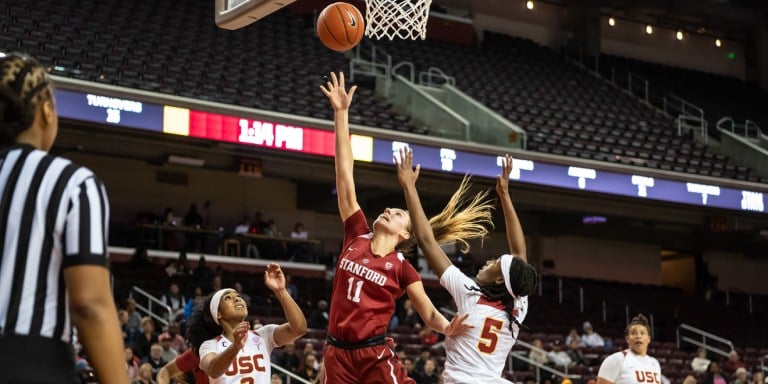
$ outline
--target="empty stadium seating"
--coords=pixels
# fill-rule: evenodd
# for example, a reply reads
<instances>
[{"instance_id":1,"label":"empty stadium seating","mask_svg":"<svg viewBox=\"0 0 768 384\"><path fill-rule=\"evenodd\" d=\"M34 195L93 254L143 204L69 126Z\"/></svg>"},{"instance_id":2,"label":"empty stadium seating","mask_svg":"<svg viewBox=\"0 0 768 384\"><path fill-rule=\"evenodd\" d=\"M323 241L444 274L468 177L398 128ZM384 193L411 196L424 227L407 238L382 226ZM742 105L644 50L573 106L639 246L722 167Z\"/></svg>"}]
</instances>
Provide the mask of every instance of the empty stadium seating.
<instances>
[{"instance_id":1,"label":"empty stadium seating","mask_svg":"<svg viewBox=\"0 0 768 384\"><path fill-rule=\"evenodd\" d=\"M170 2L139 1L128 3L112 1L66 0L47 3L8 3L0 14L1 25L0 50L25 50L50 66L53 74L150 91L326 119L332 118L330 108L317 90L324 73L348 69L348 57L325 49L315 38L310 17L281 12L235 33L219 29L213 23L211 2L207 0L189 0ZM397 61L413 61L420 70L435 65L456 78L458 87L521 126L529 133L529 150L678 172L768 183L745 167L736 165L688 137L677 136L671 119L566 62L550 50L525 40L487 32L483 47L465 47L430 41L379 42ZM351 122L377 127L408 130L409 118L395 113L386 101L375 98L371 89L361 88L351 112Z\"/></svg>"}]
</instances>

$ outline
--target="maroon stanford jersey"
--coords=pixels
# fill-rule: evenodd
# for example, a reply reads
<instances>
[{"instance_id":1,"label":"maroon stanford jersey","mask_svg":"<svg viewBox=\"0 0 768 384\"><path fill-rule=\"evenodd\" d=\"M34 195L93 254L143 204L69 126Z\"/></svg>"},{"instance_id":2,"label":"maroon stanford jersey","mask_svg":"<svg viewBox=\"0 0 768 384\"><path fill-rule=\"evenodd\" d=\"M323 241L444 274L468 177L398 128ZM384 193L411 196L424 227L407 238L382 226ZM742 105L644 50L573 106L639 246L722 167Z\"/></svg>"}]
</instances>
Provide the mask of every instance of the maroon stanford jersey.
<instances>
[{"instance_id":1,"label":"maroon stanford jersey","mask_svg":"<svg viewBox=\"0 0 768 384\"><path fill-rule=\"evenodd\" d=\"M368 226L363 212L359 210L344 221L345 235L343 249L336 270L330 306L329 332L333 337L346 342L358 342L386 332L395 307L395 300L403 294L407 286L420 280L420 276L400 252L392 252L382 257L373 254L370 243L373 235Z\"/></svg>"}]
</instances>

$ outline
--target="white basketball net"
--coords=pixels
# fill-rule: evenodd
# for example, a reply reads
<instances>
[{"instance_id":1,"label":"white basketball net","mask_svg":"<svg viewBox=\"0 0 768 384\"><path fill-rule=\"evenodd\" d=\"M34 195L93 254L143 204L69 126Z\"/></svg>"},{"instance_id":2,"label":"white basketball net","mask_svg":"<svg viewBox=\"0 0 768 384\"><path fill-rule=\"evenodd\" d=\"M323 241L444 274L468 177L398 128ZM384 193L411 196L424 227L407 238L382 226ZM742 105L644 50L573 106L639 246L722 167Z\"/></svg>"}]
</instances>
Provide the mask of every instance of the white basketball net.
<instances>
[{"instance_id":1,"label":"white basketball net","mask_svg":"<svg viewBox=\"0 0 768 384\"><path fill-rule=\"evenodd\" d=\"M425 39L429 11L432 0L366 0L366 23L365 34L371 38L381 39L386 37L392 40L396 37L403 39L410 39L415 40L418 38Z\"/></svg>"}]
</instances>

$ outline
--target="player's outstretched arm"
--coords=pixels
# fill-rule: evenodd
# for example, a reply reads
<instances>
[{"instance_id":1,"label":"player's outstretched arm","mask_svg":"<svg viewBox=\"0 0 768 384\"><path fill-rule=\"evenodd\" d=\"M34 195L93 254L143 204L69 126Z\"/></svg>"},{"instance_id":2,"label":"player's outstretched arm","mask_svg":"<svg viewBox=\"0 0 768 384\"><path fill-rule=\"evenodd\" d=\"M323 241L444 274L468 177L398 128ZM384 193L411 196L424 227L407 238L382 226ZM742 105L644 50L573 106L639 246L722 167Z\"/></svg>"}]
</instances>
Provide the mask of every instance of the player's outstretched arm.
<instances>
[{"instance_id":1,"label":"player's outstretched arm","mask_svg":"<svg viewBox=\"0 0 768 384\"><path fill-rule=\"evenodd\" d=\"M416 185L420 170L420 165L413 166L413 151L409 148L404 148L399 151L399 156L395 158L395 164L398 180L404 192L406 203L417 242L425 256L431 268L438 277L442 276L445 270L453 264L444 252L436 240L420 201Z\"/></svg>"},{"instance_id":2,"label":"player's outstretched arm","mask_svg":"<svg viewBox=\"0 0 768 384\"><path fill-rule=\"evenodd\" d=\"M206 348L206 343L210 343L210 340L203 343L200 349L200 368L211 378L216 378L221 377L236 358L238 353L244 348L250 326L248 322L240 322L232 331L232 343L223 351L219 353L214 352Z\"/></svg>"},{"instance_id":3,"label":"player's outstretched arm","mask_svg":"<svg viewBox=\"0 0 768 384\"><path fill-rule=\"evenodd\" d=\"M172 377L173 377L183 372L176 366L176 359L174 359L168 363L158 371L156 378L156 384L169 384Z\"/></svg>"},{"instance_id":4,"label":"player's outstretched arm","mask_svg":"<svg viewBox=\"0 0 768 384\"><path fill-rule=\"evenodd\" d=\"M497 175L496 191L497 191L504 214L507 239L510 253L519 257L527 262L526 246L524 234L515 209L512 203L508 189L509 177L513 168L513 159L510 155L506 155L502 161L502 171L501 175Z\"/></svg>"},{"instance_id":5,"label":"player's outstretched arm","mask_svg":"<svg viewBox=\"0 0 768 384\"><path fill-rule=\"evenodd\" d=\"M89 353L89 360L100 383L110 384L115 383L125 384L129 382L124 356L124 347L115 305L113 300L109 270L103 266L93 265L80 265L69 267L63 271L69 297L69 308L71 312L72 321L77 329L80 341Z\"/></svg>"},{"instance_id":6,"label":"player's outstretched arm","mask_svg":"<svg viewBox=\"0 0 768 384\"><path fill-rule=\"evenodd\" d=\"M349 109L352 99L357 87L353 86L347 91L345 87L345 79L342 71L338 74L331 72L331 78L325 85L320 87L322 92L328 99L334 110L335 138L335 164L337 196L340 216L344 221L360 208L357 201L353 176L353 170L354 160L352 152L348 119Z\"/></svg>"},{"instance_id":7,"label":"player's outstretched arm","mask_svg":"<svg viewBox=\"0 0 768 384\"><path fill-rule=\"evenodd\" d=\"M273 337L277 346L282 346L296 340L307 333L307 321L301 309L289 294L286 289L285 277L279 265L275 263L270 263L265 271L264 280L266 286L273 292L280 303L287 318L287 322L278 326L275 330Z\"/></svg>"},{"instance_id":8,"label":"player's outstretched arm","mask_svg":"<svg viewBox=\"0 0 768 384\"><path fill-rule=\"evenodd\" d=\"M468 315L461 316L456 316L450 323L437 309L426 294L422 281L416 281L406 287L406 292L414 307L417 312L426 325L438 332L448 335L453 335L462 333L469 329L474 328L464 322Z\"/></svg>"}]
</instances>

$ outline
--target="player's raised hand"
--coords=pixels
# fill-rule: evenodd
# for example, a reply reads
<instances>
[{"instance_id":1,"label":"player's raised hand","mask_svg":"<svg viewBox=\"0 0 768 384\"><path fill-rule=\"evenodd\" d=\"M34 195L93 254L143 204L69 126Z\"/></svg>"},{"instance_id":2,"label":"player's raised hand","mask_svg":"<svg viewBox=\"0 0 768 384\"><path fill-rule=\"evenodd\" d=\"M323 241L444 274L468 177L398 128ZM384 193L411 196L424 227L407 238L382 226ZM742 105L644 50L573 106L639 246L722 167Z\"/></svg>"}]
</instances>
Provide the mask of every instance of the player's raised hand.
<instances>
[{"instance_id":1,"label":"player's raised hand","mask_svg":"<svg viewBox=\"0 0 768 384\"><path fill-rule=\"evenodd\" d=\"M344 73L339 71L338 77L335 72L330 72L331 78L326 82L325 86L320 86L322 92L328 99L335 112L336 111L348 110L350 106L353 96L358 86L352 86L348 91L346 90Z\"/></svg>"},{"instance_id":2,"label":"player's raised hand","mask_svg":"<svg viewBox=\"0 0 768 384\"><path fill-rule=\"evenodd\" d=\"M267 287L271 290L276 292L282 290L286 289L286 283L284 274L280 266L276 263L271 263L267 265L264 276L264 282Z\"/></svg>"},{"instance_id":3,"label":"player's raised hand","mask_svg":"<svg viewBox=\"0 0 768 384\"><path fill-rule=\"evenodd\" d=\"M509 193L508 190L509 178L513 168L513 160L512 155L506 154L502 161L502 171L500 175L497 175L496 190L499 195L504 195Z\"/></svg>"},{"instance_id":4,"label":"player's raised hand","mask_svg":"<svg viewBox=\"0 0 768 384\"><path fill-rule=\"evenodd\" d=\"M475 328L472 326L463 322L468 318L469 314L465 314L461 316L457 314L450 322L443 331L442 333L447 336L462 334L470 329Z\"/></svg>"},{"instance_id":5,"label":"player's raised hand","mask_svg":"<svg viewBox=\"0 0 768 384\"><path fill-rule=\"evenodd\" d=\"M415 170L413 166L413 151L409 148L400 148L399 153L394 156L394 162L397 172L398 181L403 188L414 185L419 177L420 165L416 165Z\"/></svg>"},{"instance_id":6,"label":"player's raised hand","mask_svg":"<svg viewBox=\"0 0 768 384\"><path fill-rule=\"evenodd\" d=\"M232 339L233 347L237 350L242 350L244 347L247 340L248 332L250 328L250 324L247 322L240 322L233 330L233 341Z\"/></svg>"}]
</instances>

